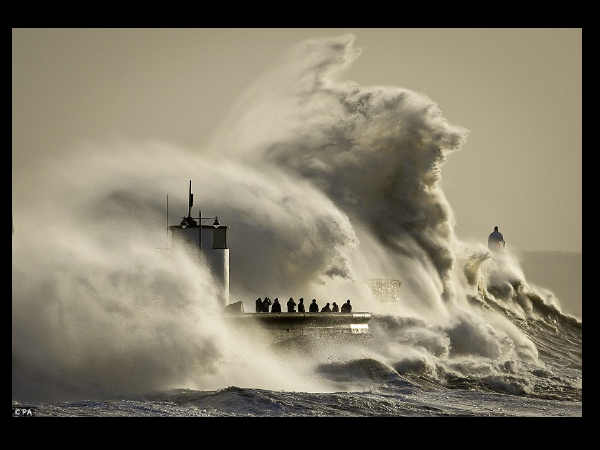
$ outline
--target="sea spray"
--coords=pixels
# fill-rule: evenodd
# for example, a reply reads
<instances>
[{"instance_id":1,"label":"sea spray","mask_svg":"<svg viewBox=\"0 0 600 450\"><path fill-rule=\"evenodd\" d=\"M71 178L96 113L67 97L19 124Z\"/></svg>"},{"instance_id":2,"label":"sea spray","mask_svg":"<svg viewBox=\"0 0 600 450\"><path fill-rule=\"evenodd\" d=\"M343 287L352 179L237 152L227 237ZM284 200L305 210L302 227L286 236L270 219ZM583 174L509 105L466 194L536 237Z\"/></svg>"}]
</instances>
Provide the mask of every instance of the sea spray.
<instances>
[{"instance_id":1,"label":"sea spray","mask_svg":"<svg viewBox=\"0 0 600 450\"><path fill-rule=\"evenodd\" d=\"M359 55L353 35L302 42L247 90L205 148L185 149L167 143L120 141L87 143L74 147L68 158L59 161L48 155L35 169L14 171L12 176L36 179L28 190L13 193L13 398L107 397L173 388L212 389L231 385L291 390L352 389L356 384L332 373L367 365L365 372L408 377L417 375L449 387L466 386L530 395L559 386L574 386L574 398L581 394L576 369L579 360L574 355L575 374L564 374L545 362L554 360L548 333L566 320L555 298L528 285L515 259L492 254L479 244L461 242L455 234L453 212L440 185L443 163L466 139L467 131L448 122L437 105L425 95L397 87L365 87L343 79L344 71ZM282 357L263 336L242 336L224 326L209 273L191 260L166 248L163 198L170 193L171 211L186 211L184 191L189 178L194 180L196 202L208 213L218 215L230 226L232 299L245 301L248 310L257 296L353 300L355 309L374 311L373 338L366 346L348 342ZM375 276L402 279L402 301L393 305L378 303L363 282ZM580 321L568 328L580 342Z\"/></svg>"}]
</instances>

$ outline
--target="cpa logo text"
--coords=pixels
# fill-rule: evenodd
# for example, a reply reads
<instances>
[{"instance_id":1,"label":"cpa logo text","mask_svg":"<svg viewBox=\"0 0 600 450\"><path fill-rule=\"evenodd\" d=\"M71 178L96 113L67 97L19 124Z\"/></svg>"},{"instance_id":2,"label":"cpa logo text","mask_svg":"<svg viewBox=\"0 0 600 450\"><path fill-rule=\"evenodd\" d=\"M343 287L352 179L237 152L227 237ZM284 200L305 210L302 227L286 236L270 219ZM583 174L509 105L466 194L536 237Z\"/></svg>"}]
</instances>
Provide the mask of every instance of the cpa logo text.
<instances>
[{"instance_id":1,"label":"cpa logo text","mask_svg":"<svg viewBox=\"0 0 600 450\"><path fill-rule=\"evenodd\" d=\"M25 417L29 416L30 417L34 416L34 412L32 408L13 408L13 417Z\"/></svg>"}]
</instances>

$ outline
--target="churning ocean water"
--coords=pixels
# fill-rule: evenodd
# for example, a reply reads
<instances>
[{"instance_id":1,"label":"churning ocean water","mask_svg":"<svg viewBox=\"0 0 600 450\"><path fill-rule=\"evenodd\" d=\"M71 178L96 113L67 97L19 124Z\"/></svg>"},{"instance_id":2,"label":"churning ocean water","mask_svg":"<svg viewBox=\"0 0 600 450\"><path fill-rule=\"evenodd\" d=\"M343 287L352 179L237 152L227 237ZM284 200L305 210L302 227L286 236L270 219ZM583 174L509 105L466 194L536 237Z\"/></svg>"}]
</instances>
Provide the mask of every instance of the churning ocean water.
<instances>
[{"instance_id":1,"label":"churning ocean water","mask_svg":"<svg viewBox=\"0 0 600 450\"><path fill-rule=\"evenodd\" d=\"M440 366L433 371L424 364L401 362L390 364L368 358L322 364L317 367L318 375L337 383L343 388L346 383L362 385L360 389L325 392L302 392L256 389L234 386L212 391L181 389L150 393L140 396L98 401L90 400L43 402L23 402L13 401L13 405L34 406L38 416L291 416L575 416L582 416L581 323L573 318L559 314L552 314L542 320L514 320L517 325L535 344L544 367L540 368L539 364L529 366L506 360L500 371L494 373L484 370L461 377ZM378 316L372 320L374 329L396 326L398 332L408 332L415 322L387 316ZM305 349L312 345L306 341L279 344L292 347L299 344ZM362 343L368 347L372 343Z\"/></svg>"},{"instance_id":2,"label":"churning ocean water","mask_svg":"<svg viewBox=\"0 0 600 450\"><path fill-rule=\"evenodd\" d=\"M401 87L363 86L341 77L360 54L352 35L301 42L279 66L256 82L241 99L208 148L191 150L158 143L101 145L38 163L44 183L18 201L14 209L12 291L13 405L34 406L40 416L546 416L582 416L582 323L563 312L553 293L530 286L516 259L491 253L483 243L463 242L455 234L453 211L441 187L441 169L449 154L461 148L468 131L448 122L435 102L422 94ZM157 242L163 242L164 193L178 192L182 178L203 175L195 206L218 216L232 228L228 242L232 250L231 289L248 301L263 293L301 293L322 298L356 298L355 308L373 312L369 337L347 336L333 343L305 336L276 343L250 343L246 336L232 338L224 325L211 271L181 251L157 252ZM398 279L403 283L396 309L384 307L353 280ZM12 174L30 181L32 167ZM41 205L45 221L44 234L38 232ZM219 377L219 383L204 383L204 377ZM188 209L181 198L174 209Z\"/></svg>"}]
</instances>

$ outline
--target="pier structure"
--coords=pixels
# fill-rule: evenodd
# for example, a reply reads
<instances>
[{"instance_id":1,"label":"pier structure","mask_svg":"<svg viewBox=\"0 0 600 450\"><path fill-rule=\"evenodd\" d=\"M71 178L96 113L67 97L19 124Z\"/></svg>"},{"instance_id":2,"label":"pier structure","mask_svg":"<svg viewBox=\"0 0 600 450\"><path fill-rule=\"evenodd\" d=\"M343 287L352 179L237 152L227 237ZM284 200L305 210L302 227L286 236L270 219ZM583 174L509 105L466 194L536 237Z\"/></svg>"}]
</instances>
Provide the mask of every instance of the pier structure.
<instances>
[{"instance_id":1,"label":"pier structure","mask_svg":"<svg viewBox=\"0 0 600 450\"><path fill-rule=\"evenodd\" d=\"M182 217L179 225L169 225L168 200L167 195L167 231L171 248L182 248L193 256L207 264L219 287L219 301L223 307L226 320L238 328L252 327L257 326L270 332L276 341L301 336L327 336L358 335L365 336L369 334L368 323L372 315L367 312L344 313L336 312L302 313L298 312L264 313L244 313L244 304L240 301L230 303L230 284L228 234L228 226L221 224L218 217L203 217L200 208L197 217L192 217L193 195L190 179L189 186L187 216Z\"/></svg>"},{"instance_id":2,"label":"pier structure","mask_svg":"<svg viewBox=\"0 0 600 450\"><path fill-rule=\"evenodd\" d=\"M218 283L219 289L220 303L225 307L229 302L229 290L230 286L229 271L229 251L227 239L228 231L228 226L220 223L218 217L202 217L201 209L198 210L198 217L192 217L193 195L190 179L189 185L188 214L182 218L181 222L177 225L167 225L169 239L173 248L183 248L193 256L203 256L208 267ZM167 224L168 224L168 202L167 204Z\"/></svg>"}]
</instances>

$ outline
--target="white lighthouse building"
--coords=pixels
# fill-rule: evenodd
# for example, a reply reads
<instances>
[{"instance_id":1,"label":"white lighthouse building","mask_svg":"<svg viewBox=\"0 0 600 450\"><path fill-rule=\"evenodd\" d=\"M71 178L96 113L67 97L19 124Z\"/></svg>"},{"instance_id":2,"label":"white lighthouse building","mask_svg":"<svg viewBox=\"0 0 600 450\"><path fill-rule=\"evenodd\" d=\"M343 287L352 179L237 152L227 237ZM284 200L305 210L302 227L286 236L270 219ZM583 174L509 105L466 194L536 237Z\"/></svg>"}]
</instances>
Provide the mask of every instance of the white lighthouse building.
<instances>
[{"instance_id":1,"label":"white lighthouse building","mask_svg":"<svg viewBox=\"0 0 600 450\"><path fill-rule=\"evenodd\" d=\"M219 300L225 307L229 302L229 251L227 239L228 226L219 223L218 217L202 217L200 209L198 216L194 218L191 214L193 203L193 195L191 191L191 180L189 190L189 204L187 217L183 217L179 225L168 226L170 242L172 247L185 249L193 255L202 255L219 286L220 296Z\"/></svg>"}]
</instances>

